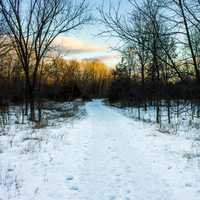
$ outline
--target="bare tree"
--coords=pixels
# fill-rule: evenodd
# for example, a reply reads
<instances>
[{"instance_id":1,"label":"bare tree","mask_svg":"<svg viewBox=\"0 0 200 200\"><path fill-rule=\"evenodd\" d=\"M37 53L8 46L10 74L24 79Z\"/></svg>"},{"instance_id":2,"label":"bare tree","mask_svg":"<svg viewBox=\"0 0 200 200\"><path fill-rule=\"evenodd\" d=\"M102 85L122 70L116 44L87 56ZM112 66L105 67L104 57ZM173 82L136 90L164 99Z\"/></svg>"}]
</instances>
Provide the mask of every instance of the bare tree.
<instances>
[{"instance_id":1,"label":"bare tree","mask_svg":"<svg viewBox=\"0 0 200 200\"><path fill-rule=\"evenodd\" d=\"M197 82L200 82L200 69L198 65L198 60L199 55L196 55L196 41L194 41L194 31L199 33L200 31L200 17L199 13L200 9L200 1L198 0L166 0L165 2L165 6L166 12L169 14L164 18L167 20L168 24L171 24L171 34L173 34L179 47L187 48L189 54L183 54L187 51L183 51L183 53L181 57L181 60L189 60L190 64L193 68L193 76L195 76L195 80L197 80ZM187 71L188 70L185 65L185 71Z\"/></svg>"},{"instance_id":2,"label":"bare tree","mask_svg":"<svg viewBox=\"0 0 200 200\"><path fill-rule=\"evenodd\" d=\"M189 12L189 14L192 14L193 18L195 15L196 14L191 11L186 1L182 0L174 0L174 2L177 6L180 9L177 11L182 18L183 24L185 28L185 31L188 42L188 46L190 50L191 56L192 58L195 71L196 79L199 83L200 81L200 72L198 68L197 57L195 56L195 52L194 47L192 43L191 33L190 30L190 26L191 22L190 18L187 17L187 13L185 12ZM197 2L199 2L198 0Z\"/></svg>"},{"instance_id":3,"label":"bare tree","mask_svg":"<svg viewBox=\"0 0 200 200\"><path fill-rule=\"evenodd\" d=\"M175 50L175 42L173 42L171 37L171 33L166 24L165 26L166 21L161 14L163 11L163 0L144 0L142 3L138 4L136 0L129 0L132 11L125 15L120 14L120 5L116 8L111 5L107 11L103 6L99 8L99 12L101 16L101 22L107 27L107 31L103 31L102 34L111 34L111 36L117 37L127 44L132 45L136 48L139 56L142 68L142 79L144 79L144 66L148 59L152 60L151 70L153 71L153 74L157 73L157 79L160 79L160 62L164 63L165 65L170 67L182 81L183 79L181 73L176 63L175 57L171 50L171 49Z\"/></svg>"},{"instance_id":4,"label":"bare tree","mask_svg":"<svg viewBox=\"0 0 200 200\"><path fill-rule=\"evenodd\" d=\"M148 35L143 33L145 32L147 27L146 26L146 21L144 18L143 14L139 11L135 11L132 15L132 17L131 19L134 25L135 32L136 32L135 36L136 42L134 42L133 47L138 57L141 67L141 74L142 84L144 88L145 80L145 67L149 58L149 54L150 52L147 47L148 45Z\"/></svg>"},{"instance_id":5,"label":"bare tree","mask_svg":"<svg viewBox=\"0 0 200 200\"><path fill-rule=\"evenodd\" d=\"M25 92L26 100L28 99L30 103L31 115L31 119L34 120L35 119L34 110L34 103L36 90L38 71L40 65L44 57L50 49L51 46L55 38L61 34L66 33L79 27L84 24L88 22L91 18L87 13L88 9L88 5L85 0L78 1L72 0L0 0L0 10L9 28L8 34L11 41L17 53L20 60L25 74L26 84Z\"/></svg>"},{"instance_id":6,"label":"bare tree","mask_svg":"<svg viewBox=\"0 0 200 200\"><path fill-rule=\"evenodd\" d=\"M10 49L10 48L6 35L6 29L7 27L5 26L5 22L3 18L1 11L0 13L0 58L1 60L0 65L2 65L2 58L7 54Z\"/></svg>"},{"instance_id":7,"label":"bare tree","mask_svg":"<svg viewBox=\"0 0 200 200\"><path fill-rule=\"evenodd\" d=\"M163 9L164 5L162 0L146 0L143 7L139 6L137 3L134 3L135 7L142 13L142 15L146 20L146 24L145 29L141 35L147 35L146 37L148 42L145 46L150 52L149 56L152 60L151 68L150 68L152 75L152 80L154 83L155 75L156 74L157 81L164 80L166 80L166 77L167 71L175 71L175 72L182 81L183 79L181 73L178 68L176 64L176 45L175 40L172 36L171 34L171 30L169 26L166 22L165 19L161 13L165 12L164 11Z\"/></svg>"}]
</instances>

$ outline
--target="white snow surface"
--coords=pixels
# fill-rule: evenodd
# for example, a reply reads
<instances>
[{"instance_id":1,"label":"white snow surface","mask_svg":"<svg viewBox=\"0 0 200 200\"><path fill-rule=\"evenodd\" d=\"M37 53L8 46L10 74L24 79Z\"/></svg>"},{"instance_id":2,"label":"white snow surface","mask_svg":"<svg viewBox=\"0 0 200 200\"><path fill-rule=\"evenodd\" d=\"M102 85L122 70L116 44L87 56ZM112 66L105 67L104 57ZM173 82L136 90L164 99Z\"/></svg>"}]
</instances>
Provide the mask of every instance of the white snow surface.
<instances>
[{"instance_id":1,"label":"white snow surface","mask_svg":"<svg viewBox=\"0 0 200 200\"><path fill-rule=\"evenodd\" d=\"M199 143L185 138L163 134L156 130L156 126L151 124L135 121L125 116L116 109L106 106L100 99L86 104L87 117L70 124L63 122L57 127L49 127L35 130L31 136L39 139L32 141L21 139L29 136L27 130L16 129L15 126L9 131L15 133L17 136L12 145L5 135L0 137L0 200L111 200L200 200L200 156L193 156L199 147Z\"/></svg>"}]
</instances>

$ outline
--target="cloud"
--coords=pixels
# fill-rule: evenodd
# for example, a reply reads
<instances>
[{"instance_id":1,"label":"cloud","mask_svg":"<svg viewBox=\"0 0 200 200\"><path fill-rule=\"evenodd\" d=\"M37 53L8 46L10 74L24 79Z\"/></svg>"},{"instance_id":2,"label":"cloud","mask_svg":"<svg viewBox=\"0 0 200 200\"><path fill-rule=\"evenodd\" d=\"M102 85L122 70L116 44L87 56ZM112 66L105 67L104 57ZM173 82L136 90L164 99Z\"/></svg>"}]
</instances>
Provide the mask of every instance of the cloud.
<instances>
[{"instance_id":1,"label":"cloud","mask_svg":"<svg viewBox=\"0 0 200 200\"><path fill-rule=\"evenodd\" d=\"M58 51L59 51L64 54L76 54L89 53L102 52L107 50L106 47L102 47L97 45L90 42L86 42L76 39L78 38L64 36L60 36L55 39L54 45Z\"/></svg>"},{"instance_id":2,"label":"cloud","mask_svg":"<svg viewBox=\"0 0 200 200\"><path fill-rule=\"evenodd\" d=\"M116 60L120 59L120 55L118 54L112 54L108 55L98 56L90 58L86 58L85 60L100 60L105 62L113 60L114 60L118 59Z\"/></svg>"},{"instance_id":3,"label":"cloud","mask_svg":"<svg viewBox=\"0 0 200 200\"><path fill-rule=\"evenodd\" d=\"M99 60L112 67L116 65L120 60L120 56L118 53L110 51L108 46L103 46L90 42L83 41L73 37L62 36L58 36L60 37L57 37L54 43L55 49L55 51L62 54L65 59L70 60L74 59L79 60Z\"/></svg>"},{"instance_id":4,"label":"cloud","mask_svg":"<svg viewBox=\"0 0 200 200\"><path fill-rule=\"evenodd\" d=\"M117 63L119 63L121 57L119 56L121 55L116 53L114 54L115 53L111 54L110 52L110 54L99 56L91 57L87 58L89 57L82 59L83 60L90 61L99 60L106 64L108 66L112 68L114 68L115 67Z\"/></svg>"}]
</instances>

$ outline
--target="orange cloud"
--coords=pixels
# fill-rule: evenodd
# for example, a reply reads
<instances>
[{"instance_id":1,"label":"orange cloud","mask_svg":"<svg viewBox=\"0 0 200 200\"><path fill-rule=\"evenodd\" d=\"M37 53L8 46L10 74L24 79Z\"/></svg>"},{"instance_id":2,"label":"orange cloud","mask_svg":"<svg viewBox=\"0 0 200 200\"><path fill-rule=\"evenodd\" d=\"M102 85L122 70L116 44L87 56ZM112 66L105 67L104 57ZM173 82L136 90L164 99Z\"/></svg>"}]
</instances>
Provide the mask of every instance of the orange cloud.
<instances>
[{"instance_id":1,"label":"orange cloud","mask_svg":"<svg viewBox=\"0 0 200 200\"><path fill-rule=\"evenodd\" d=\"M102 52L107 50L107 48L105 47L98 46L95 44L89 42L85 42L77 39L73 37L61 36L60 36L56 38L54 44L57 50L58 50L65 54L76 54L87 53Z\"/></svg>"},{"instance_id":2,"label":"orange cloud","mask_svg":"<svg viewBox=\"0 0 200 200\"><path fill-rule=\"evenodd\" d=\"M120 54L115 52L110 51L108 46L103 46L90 42L83 41L73 37L62 36L58 36L60 37L57 37L54 43L55 49L55 51L62 54L65 59L69 60L73 59L80 60L100 60L109 66L113 67L114 66L120 61Z\"/></svg>"}]
</instances>

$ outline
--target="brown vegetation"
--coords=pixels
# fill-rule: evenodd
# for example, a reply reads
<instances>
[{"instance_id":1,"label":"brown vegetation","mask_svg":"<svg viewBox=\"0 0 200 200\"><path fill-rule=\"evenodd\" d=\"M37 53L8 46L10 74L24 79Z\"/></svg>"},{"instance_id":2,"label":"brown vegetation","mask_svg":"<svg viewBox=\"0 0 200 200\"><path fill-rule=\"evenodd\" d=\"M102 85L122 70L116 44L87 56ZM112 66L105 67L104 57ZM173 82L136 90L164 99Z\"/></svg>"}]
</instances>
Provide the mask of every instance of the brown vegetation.
<instances>
[{"instance_id":1,"label":"brown vegetation","mask_svg":"<svg viewBox=\"0 0 200 200\"><path fill-rule=\"evenodd\" d=\"M40 73L38 79L38 83L36 86L36 91L37 97L57 100L72 100L75 98L83 98L87 99L96 98L101 98L106 97L110 84L112 77L111 71L105 64L98 60L85 61L67 60L61 58L55 57L43 63L39 68ZM24 89L25 77L24 72L20 66L17 60L14 61L4 65L0 72L0 87L2 88L1 93L1 101L10 100L14 101L15 103L24 101ZM5 58L8 62L6 56ZM14 58L12 56L11 60Z\"/></svg>"}]
</instances>

